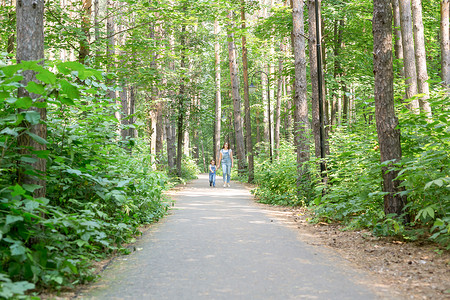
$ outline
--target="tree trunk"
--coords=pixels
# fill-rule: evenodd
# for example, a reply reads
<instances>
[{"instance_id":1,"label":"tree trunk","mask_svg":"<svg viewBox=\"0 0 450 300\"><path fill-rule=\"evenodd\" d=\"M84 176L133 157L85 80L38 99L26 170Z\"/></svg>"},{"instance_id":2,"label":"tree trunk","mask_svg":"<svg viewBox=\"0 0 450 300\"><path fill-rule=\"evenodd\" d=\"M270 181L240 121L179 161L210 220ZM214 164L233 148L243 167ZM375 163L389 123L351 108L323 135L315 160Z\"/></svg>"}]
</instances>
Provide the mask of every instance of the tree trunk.
<instances>
[{"instance_id":1,"label":"tree trunk","mask_svg":"<svg viewBox=\"0 0 450 300\"><path fill-rule=\"evenodd\" d=\"M215 59L215 115L214 148L214 156L216 163L220 163L218 161L219 156L219 152L221 148L220 144L221 130L221 85L220 50L220 45L219 41L220 37L219 38L220 29L218 20L216 18L214 25L214 32L216 40L214 45Z\"/></svg>"},{"instance_id":2,"label":"tree trunk","mask_svg":"<svg viewBox=\"0 0 450 300\"><path fill-rule=\"evenodd\" d=\"M231 82L233 103L234 113L234 123L236 144L235 146L236 152L238 159L238 164L239 172L242 173L245 169L245 158L244 141L242 125L241 110L241 102L239 90L239 76L237 67L235 47L234 39L234 35L230 28L228 31L228 39L229 61L230 74ZM231 24L232 12L230 12L228 16Z\"/></svg>"},{"instance_id":3,"label":"tree trunk","mask_svg":"<svg viewBox=\"0 0 450 300\"><path fill-rule=\"evenodd\" d=\"M291 141L293 135L292 132L292 99L291 81L289 76L286 80L287 81L286 86L285 95L287 100L286 101L286 106L285 115L286 113L285 120L285 129L286 135L285 137L287 141Z\"/></svg>"},{"instance_id":4,"label":"tree trunk","mask_svg":"<svg viewBox=\"0 0 450 300\"><path fill-rule=\"evenodd\" d=\"M393 76L392 43L392 16L390 0L374 0L373 34L374 36L374 72L375 80L374 84L375 107L376 121L381 160L382 163L388 161L398 161L401 157L400 130L397 128L398 120L395 115L394 106ZM399 181L393 180L398 176L398 171L392 171L392 162L388 166L382 166L383 186L383 192L389 193L384 196L384 209L386 214L393 214L401 215L405 203L405 199L397 193L400 192Z\"/></svg>"},{"instance_id":5,"label":"tree trunk","mask_svg":"<svg viewBox=\"0 0 450 300\"><path fill-rule=\"evenodd\" d=\"M401 28L400 17L399 0L392 0L393 14L394 23L395 43L395 58L401 61L400 73L400 76L404 77L403 56L403 50L402 37Z\"/></svg>"},{"instance_id":6,"label":"tree trunk","mask_svg":"<svg viewBox=\"0 0 450 300\"><path fill-rule=\"evenodd\" d=\"M177 151L176 168L178 177L182 177L182 169L181 169L183 153L184 126L184 119L185 109L184 104L186 95L185 94L185 86L186 74L183 73L179 90L178 100L177 107ZM186 25L182 25L180 44L181 44L180 65L180 70L185 70L186 66L186 30Z\"/></svg>"},{"instance_id":7,"label":"tree trunk","mask_svg":"<svg viewBox=\"0 0 450 300\"><path fill-rule=\"evenodd\" d=\"M308 189L305 183L307 183L309 177L306 163L309 159L308 126L307 84L306 75L306 56L305 52L306 44L304 32L304 16L303 18L304 8L303 10L304 0L291 0L293 20L293 40L294 62L295 71L294 90L295 88L294 101L295 110L294 117L294 125L295 139L294 141L297 153L297 186L298 194L300 195L304 192L308 192Z\"/></svg>"},{"instance_id":8,"label":"tree trunk","mask_svg":"<svg viewBox=\"0 0 450 300\"><path fill-rule=\"evenodd\" d=\"M256 140L257 150L258 150L260 146L259 144L261 141L261 120L260 112L259 108L257 108L255 113L256 127Z\"/></svg>"},{"instance_id":9,"label":"tree trunk","mask_svg":"<svg viewBox=\"0 0 450 300\"><path fill-rule=\"evenodd\" d=\"M244 91L245 122L246 143L247 147L248 165L248 182L252 183L254 179L254 164L253 147L252 138L250 102L249 96L248 69L248 65L245 30L246 26L245 7L245 0L241 0L241 12L242 30L244 33L242 36L242 53L243 69Z\"/></svg>"},{"instance_id":10,"label":"tree trunk","mask_svg":"<svg viewBox=\"0 0 450 300\"><path fill-rule=\"evenodd\" d=\"M121 122L121 133L122 141L126 141L129 135L128 125L129 125L128 117L129 113L128 106L128 93L127 84L123 82L122 87L122 91L119 92L120 101L122 106L122 112L120 120Z\"/></svg>"},{"instance_id":11,"label":"tree trunk","mask_svg":"<svg viewBox=\"0 0 450 300\"><path fill-rule=\"evenodd\" d=\"M17 51L16 55L17 63L24 61L36 61L44 59L44 27L43 23L44 13L44 0L20 0L16 6L16 15ZM21 134L18 139L18 144L24 154L29 154L31 149L31 155L37 161L31 164L37 176L26 174L24 170L20 170L18 180L19 184L34 184L42 186L34 191L34 197L45 197L46 193L46 184L45 177L47 166L47 160L36 156L32 151L46 151L46 145L37 142L27 134ZM47 138L46 115L46 108L40 108L32 107L28 110L38 112L40 116L40 120L39 124L31 124L24 121L21 126L27 128L26 132L36 135L45 140ZM26 87L30 81L37 82L35 71L25 71L22 73L23 79L21 82ZM18 98L29 97L32 99L37 99L41 96L28 92L26 89L21 87L18 91ZM44 102L41 99L36 102Z\"/></svg>"},{"instance_id":12,"label":"tree trunk","mask_svg":"<svg viewBox=\"0 0 450 300\"><path fill-rule=\"evenodd\" d=\"M421 110L425 112L428 118L431 118L431 109L430 105L428 101L429 97L429 91L428 76L426 60L425 42L424 31L424 27L422 19L422 9L421 0L412 0L412 5L413 27L414 32L415 54L415 58L417 70L417 76L418 94L425 94L419 100L419 105Z\"/></svg>"},{"instance_id":13,"label":"tree trunk","mask_svg":"<svg viewBox=\"0 0 450 300\"><path fill-rule=\"evenodd\" d=\"M443 83L447 88L450 87L450 32L449 34L450 27L449 23L450 13L450 0L441 0L441 24L440 28L441 42L441 57L442 75L441 73Z\"/></svg>"},{"instance_id":14,"label":"tree trunk","mask_svg":"<svg viewBox=\"0 0 450 300\"><path fill-rule=\"evenodd\" d=\"M81 15L82 13L81 32L82 30L83 34L80 38L80 39L79 62L83 64L85 63L85 59L89 54L89 36L90 22L92 7L92 1L90 0L82 0L82 10Z\"/></svg>"},{"instance_id":15,"label":"tree trunk","mask_svg":"<svg viewBox=\"0 0 450 300\"><path fill-rule=\"evenodd\" d=\"M342 106L342 120L345 125L348 121L349 102L348 92L347 85L344 81L342 84Z\"/></svg>"},{"instance_id":16,"label":"tree trunk","mask_svg":"<svg viewBox=\"0 0 450 300\"><path fill-rule=\"evenodd\" d=\"M342 46L342 40L344 23L343 19L338 22L336 19L334 26L334 68L333 72L334 80L336 84L341 81L341 72L342 74L341 66L339 60L340 51ZM332 95L331 116L331 123L332 127L338 124L338 116L339 108L338 101L339 95L335 90Z\"/></svg>"},{"instance_id":17,"label":"tree trunk","mask_svg":"<svg viewBox=\"0 0 450 300\"><path fill-rule=\"evenodd\" d=\"M133 86L130 87L129 106L129 115L131 116L128 121L128 122L130 125L134 125L135 123L136 117L134 116L135 112L135 105L136 101L135 96L135 87ZM132 138L136 138L136 132L135 128L131 128L135 126L133 126L129 128L129 137Z\"/></svg>"},{"instance_id":18,"label":"tree trunk","mask_svg":"<svg viewBox=\"0 0 450 300\"><path fill-rule=\"evenodd\" d=\"M317 62L317 54L316 47L317 43L316 30L315 5L315 0L308 0L308 23L309 37L308 41L309 47L310 74L311 82L311 98L312 120L312 126L314 139L315 149L315 155L317 158L321 158L320 137L319 105L318 75Z\"/></svg>"},{"instance_id":19,"label":"tree trunk","mask_svg":"<svg viewBox=\"0 0 450 300\"><path fill-rule=\"evenodd\" d=\"M401 29L403 46L404 56L404 65L406 81L406 97L410 99L417 95L417 77L415 57L414 42L412 25L411 10L410 0L399 0L401 19L400 17L401 25ZM412 99L410 107L414 112L419 112L419 103L417 99Z\"/></svg>"},{"instance_id":20,"label":"tree trunk","mask_svg":"<svg viewBox=\"0 0 450 300\"><path fill-rule=\"evenodd\" d=\"M14 52L15 32L13 29L12 31L8 37L7 48L7 53L11 54ZM10 28L16 25L16 21L14 13L14 8L10 8L10 9L7 15L8 15L8 21ZM13 0L11 0L11 5L14 6L15 6L15 1Z\"/></svg>"},{"instance_id":21,"label":"tree trunk","mask_svg":"<svg viewBox=\"0 0 450 300\"><path fill-rule=\"evenodd\" d=\"M172 121L170 117L166 117L165 120L166 143L167 151L167 156L169 172L170 174L174 174L176 169L176 138L175 127L172 123ZM172 109L168 109L168 114L166 115L170 116L173 112Z\"/></svg>"},{"instance_id":22,"label":"tree trunk","mask_svg":"<svg viewBox=\"0 0 450 300\"><path fill-rule=\"evenodd\" d=\"M107 0L107 9L108 7L107 13L109 14L107 20L107 37L108 39L106 52L107 60L107 73L111 73L115 66L115 21L112 11L115 9L115 5L114 0ZM108 97L114 100L116 99L116 92L112 90L108 90ZM111 87L115 84L113 79L107 79L107 85Z\"/></svg>"},{"instance_id":23,"label":"tree trunk","mask_svg":"<svg viewBox=\"0 0 450 300\"><path fill-rule=\"evenodd\" d=\"M277 89L276 102L274 112L275 121L274 134L274 142L275 158L277 159L279 155L280 141L281 114L281 102L282 96L283 78L282 73L283 75L283 59L280 57L278 60L278 80ZM284 52L283 51L283 46L284 45L280 44L280 53Z\"/></svg>"}]
</instances>

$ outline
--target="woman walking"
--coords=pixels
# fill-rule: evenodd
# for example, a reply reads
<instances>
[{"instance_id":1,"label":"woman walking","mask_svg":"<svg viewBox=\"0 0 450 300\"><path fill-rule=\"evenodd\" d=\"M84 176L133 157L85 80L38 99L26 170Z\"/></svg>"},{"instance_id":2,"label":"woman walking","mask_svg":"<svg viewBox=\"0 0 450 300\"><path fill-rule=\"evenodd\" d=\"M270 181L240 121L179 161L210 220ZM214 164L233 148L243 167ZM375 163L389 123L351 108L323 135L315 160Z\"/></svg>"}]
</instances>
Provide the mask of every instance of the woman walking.
<instances>
[{"instance_id":1,"label":"woman walking","mask_svg":"<svg viewBox=\"0 0 450 300\"><path fill-rule=\"evenodd\" d=\"M226 186L230 187L230 181L231 169L233 166L233 158L232 151L233 150L229 149L229 145L228 142L225 142L222 149L220 150L219 159L220 164L221 162L223 173L223 177L224 185L222 186L226 187Z\"/></svg>"}]
</instances>

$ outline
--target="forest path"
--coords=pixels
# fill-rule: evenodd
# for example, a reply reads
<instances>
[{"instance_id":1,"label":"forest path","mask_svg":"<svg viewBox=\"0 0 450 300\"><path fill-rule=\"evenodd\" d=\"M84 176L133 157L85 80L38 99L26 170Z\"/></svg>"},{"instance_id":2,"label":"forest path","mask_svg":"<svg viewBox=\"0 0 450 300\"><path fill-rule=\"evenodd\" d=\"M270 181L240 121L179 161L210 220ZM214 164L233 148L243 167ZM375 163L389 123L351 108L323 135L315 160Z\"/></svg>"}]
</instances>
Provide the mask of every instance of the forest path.
<instances>
[{"instance_id":1,"label":"forest path","mask_svg":"<svg viewBox=\"0 0 450 300\"><path fill-rule=\"evenodd\" d=\"M302 241L298 233L286 223L285 218L277 218L273 211L267 211L255 204L249 191L243 185L233 182L230 188L221 187L222 180L218 177L217 188L209 187L207 175L203 174L186 186L172 193L172 197L176 202L175 208L170 215L151 227L135 245L137 251L127 256L120 257L111 263L102 274L102 278L88 291L81 293L77 298L86 299L389 299L389 292L378 286L365 274L352 268L349 263L329 250L309 245Z\"/></svg>"}]
</instances>

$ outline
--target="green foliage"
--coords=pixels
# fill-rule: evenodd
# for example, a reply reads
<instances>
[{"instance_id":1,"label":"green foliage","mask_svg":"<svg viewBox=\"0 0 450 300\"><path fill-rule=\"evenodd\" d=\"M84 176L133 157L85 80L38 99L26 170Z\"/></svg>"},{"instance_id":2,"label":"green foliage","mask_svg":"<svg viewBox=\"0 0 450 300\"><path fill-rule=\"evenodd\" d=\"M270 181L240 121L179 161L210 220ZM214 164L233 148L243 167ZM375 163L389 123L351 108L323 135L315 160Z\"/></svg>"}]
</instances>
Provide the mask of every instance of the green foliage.
<instances>
[{"instance_id":1,"label":"green foliage","mask_svg":"<svg viewBox=\"0 0 450 300\"><path fill-rule=\"evenodd\" d=\"M317 192L314 209L317 217L325 220L346 221L350 227L373 227L382 216L383 196L380 190L381 170L377 145L372 141L376 140L376 134L374 126L354 126L350 128L344 127L337 128L330 140L330 154L327 158L328 175L329 179L326 187L319 185L316 190ZM322 191L325 187L326 193L322 196Z\"/></svg>"},{"instance_id":2,"label":"green foliage","mask_svg":"<svg viewBox=\"0 0 450 300\"><path fill-rule=\"evenodd\" d=\"M448 97L441 93L436 93L430 101L433 113L432 119L428 120L426 115L422 114L418 115L404 112L400 114L402 133L402 146L404 158L402 162L402 167L398 177L401 181L408 199L407 211L412 217L414 226L421 225L429 228L431 234L430 238L444 245L450 249L450 126L450 107L448 103Z\"/></svg>"},{"instance_id":3,"label":"green foliage","mask_svg":"<svg viewBox=\"0 0 450 300\"><path fill-rule=\"evenodd\" d=\"M296 181L297 177L296 156L291 146L283 142L280 148L280 157L273 160L273 163L270 163L270 159L265 155L261 153L255 156L255 182L258 186L256 189L252 190L260 202L268 204L288 206L298 206L304 204L304 198L298 198Z\"/></svg>"},{"instance_id":4,"label":"green foliage","mask_svg":"<svg viewBox=\"0 0 450 300\"><path fill-rule=\"evenodd\" d=\"M425 114L416 115L404 108L403 104L398 105L402 140L403 160L393 168L398 168L401 185L404 189L401 193L409 198L405 210L405 215L410 215L412 220L411 224L404 224L393 216L385 216L383 209L383 193L381 189L381 166L379 162L378 145L372 141L376 141L374 124L354 124L350 127L343 127L334 133L330 141L331 153L328 157L329 182L326 194L322 196L319 191L324 187L319 186L314 208L317 218L342 222L350 228L372 227L376 235L401 235L408 239L414 239L425 234L424 229L428 229L430 238L450 249L450 194L449 159L450 139L448 98L442 94L436 93L430 100L434 112L430 121Z\"/></svg>"},{"instance_id":5,"label":"green foliage","mask_svg":"<svg viewBox=\"0 0 450 300\"><path fill-rule=\"evenodd\" d=\"M0 154L0 212L0 283L2 287L1 297L21 297L25 291L38 287L59 288L94 279L89 262L114 251L127 251L121 246L136 234L139 225L155 221L165 214L168 207L162 195L167 180L165 174L153 171L151 157L143 151L130 156L129 149L123 148L116 133L118 125L113 113L118 109L115 103L104 96L109 89L101 82L104 78L101 72L84 66L76 62L58 63L54 65L54 72L33 62L23 62L19 64L0 67ZM35 198L33 192L41 186L19 184L17 174L21 169L33 176L35 172L30 164L36 161L36 157L47 159L47 173L45 177L47 184L46 198ZM36 102L30 98L18 98L17 93L23 70L34 70L41 84L31 83L25 87L28 91L41 95L42 102ZM47 144L47 150L24 154L17 141L21 135L28 135L38 142ZM46 140L28 131L29 126L38 124L46 122L48 133ZM41 120L39 114L32 110L16 110L29 109L34 106L47 107L47 120ZM141 141L135 141L136 148L141 146Z\"/></svg>"}]
</instances>

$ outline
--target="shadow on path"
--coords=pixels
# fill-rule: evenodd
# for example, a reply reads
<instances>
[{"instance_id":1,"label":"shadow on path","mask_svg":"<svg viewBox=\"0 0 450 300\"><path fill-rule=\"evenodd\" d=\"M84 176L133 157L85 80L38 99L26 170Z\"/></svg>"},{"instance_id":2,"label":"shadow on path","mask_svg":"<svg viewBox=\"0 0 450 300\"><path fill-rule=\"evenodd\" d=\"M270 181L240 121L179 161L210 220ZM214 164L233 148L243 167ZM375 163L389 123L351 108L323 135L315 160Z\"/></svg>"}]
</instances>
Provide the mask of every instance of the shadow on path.
<instances>
[{"instance_id":1,"label":"shadow on path","mask_svg":"<svg viewBox=\"0 0 450 300\"><path fill-rule=\"evenodd\" d=\"M253 204L252 196L242 185L233 182L230 188L216 187L209 187L207 175L200 175L198 180L171 194L177 204L171 214L159 223L154 225L136 244L137 251L129 255L118 258L102 273L102 278L89 290L79 295L78 299L388 299L390 294L381 286L375 286L367 275L353 269L341 258L337 255L302 242L298 234L283 222L268 215L265 210Z\"/></svg>"}]
</instances>

